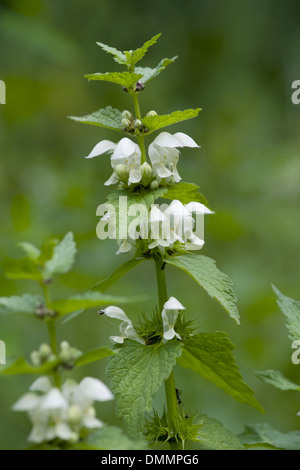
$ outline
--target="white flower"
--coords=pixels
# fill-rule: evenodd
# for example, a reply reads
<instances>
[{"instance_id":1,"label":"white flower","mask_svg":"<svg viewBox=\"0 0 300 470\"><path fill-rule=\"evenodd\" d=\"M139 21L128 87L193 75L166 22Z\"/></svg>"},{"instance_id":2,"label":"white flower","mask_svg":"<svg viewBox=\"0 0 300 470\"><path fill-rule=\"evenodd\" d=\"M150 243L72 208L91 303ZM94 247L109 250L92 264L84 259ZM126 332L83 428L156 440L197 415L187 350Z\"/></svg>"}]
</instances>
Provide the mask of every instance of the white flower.
<instances>
[{"instance_id":1,"label":"white flower","mask_svg":"<svg viewBox=\"0 0 300 470\"><path fill-rule=\"evenodd\" d=\"M61 390L52 386L50 380L46 377L41 377L33 383L30 388L31 392L20 398L12 408L16 411L27 411L33 426L32 430L28 438L30 441L38 444L56 439L56 438L70 442L76 442L80 437L81 430L85 428L98 428L102 426L102 422L96 418L96 412L93 406L94 401L106 401L114 398L107 386L97 379L89 377L84 378L79 384L71 380L67 380L63 385Z\"/></svg>"},{"instance_id":2,"label":"white flower","mask_svg":"<svg viewBox=\"0 0 300 470\"><path fill-rule=\"evenodd\" d=\"M92 151L86 158L88 159L93 158L107 152L112 152L111 160L111 164L114 171L110 178L106 181L105 185L110 185L119 182L119 180L116 171L118 165L125 165L128 171L128 185L138 183L141 181L142 177L140 169L141 163L141 151L138 145L127 138L123 138L116 144L107 140L102 141L97 144Z\"/></svg>"},{"instance_id":3,"label":"white flower","mask_svg":"<svg viewBox=\"0 0 300 470\"><path fill-rule=\"evenodd\" d=\"M114 318L122 321L119 327L119 329L121 336L110 336L110 340L115 343L123 344L125 339L131 339L140 343L145 344L138 336L134 328L130 319L126 315L124 311L118 307L114 306L109 306L103 310L103 314L110 318Z\"/></svg>"},{"instance_id":4,"label":"white flower","mask_svg":"<svg viewBox=\"0 0 300 470\"><path fill-rule=\"evenodd\" d=\"M172 339L176 336L179 339L181 339L180 335L174 331L175 326L178 316L178 315L181 310L185 310L185 308L175 297L171 297L165 304L161 315L163 322L163 334L164 342Z\"/></svg>"},{"instance_id":5,"label":"white flower","mask_svg":"<svg viewBox=\"0 0 300 470\"><path fill-rule=\"evenodd\" d=\"M181 178L178 173L176 166L179 159L180 152L176 149L182 147L199 147L194 140L187 135L179 132L173 135L167 132L161 132L149 146L148 151L149 157L151 161L153 169L153 173L159 181L164 178L167 178L167 183L173 176L174 182L179 182Z\"/></svg>"},{"instance_id":6,"label":"white flower","mask_svg":"<svg viewBox=\"0 0 300 470\"><path fill-rule=\"evenodd\" d=\"M157 247L164 254L166 248L172 248L174 244L178 242L187 250L199 250L204 244L204 240L194 233L195 224L194 213L196 216L213 213L207 207L200 203L196 202L192 202L184 205L178 200L173 200L165 210L160 210L154 205L151 209L149 216L150 230L150 239L153 240L148 246L149 250ZM199 225L203 222L200 217Z\"/></svg>"}]
</instances>

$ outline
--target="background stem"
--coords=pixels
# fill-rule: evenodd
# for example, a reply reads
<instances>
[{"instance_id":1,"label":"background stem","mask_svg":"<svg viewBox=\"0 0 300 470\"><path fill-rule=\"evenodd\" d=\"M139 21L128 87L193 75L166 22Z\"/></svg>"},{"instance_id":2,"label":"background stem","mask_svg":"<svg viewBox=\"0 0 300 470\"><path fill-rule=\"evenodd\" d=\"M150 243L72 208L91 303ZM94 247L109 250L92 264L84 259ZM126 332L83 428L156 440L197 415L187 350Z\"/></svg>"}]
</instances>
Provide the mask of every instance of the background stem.
<instances>
[{"instance_id":1,"label":"background stem","mask_svg":"<svg viewBox=\"0 0 300 470\"><path fill-rule=\"evenodd\" d=\"M47 321L48 331L50 343L50 346L53 354L57 355L57 347L56 328L56 324L54 319L49 318ZM50 300L49 290L47 284L42 284L43 289L47 308L49 308ZM61 388L61 378L60 374L56 371L53 371L53 376L55 385L57 388Z\"/></svg>"},{"instance_id":2,"label":"background stem","mask_svg":"<svg viewBox=\"0 0 300 470\"><path fill-rule=\"evenodd\" d=\"M165 388L167 408L167 414L170 428L175 432L176 430L176 423L178 420L178 408L176 390L174 375L173 370L169 377L165 381ZM167 290L164 267L163 268L163 263L160 259L155 261L159 304L160 311L162 311L165 303L168 299ZM182 449L182 443L174 441L169 442L172 449Z\"/></svg>"}]
</instances>

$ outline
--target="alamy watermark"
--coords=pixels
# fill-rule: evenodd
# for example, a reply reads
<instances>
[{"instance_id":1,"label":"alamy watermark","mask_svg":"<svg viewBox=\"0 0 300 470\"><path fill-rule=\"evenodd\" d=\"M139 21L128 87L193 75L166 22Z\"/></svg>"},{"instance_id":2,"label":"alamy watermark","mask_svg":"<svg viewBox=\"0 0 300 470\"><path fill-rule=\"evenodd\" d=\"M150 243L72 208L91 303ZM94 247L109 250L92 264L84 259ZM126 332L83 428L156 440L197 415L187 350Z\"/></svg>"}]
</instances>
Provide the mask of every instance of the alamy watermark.
<instances>
[{"instance_id":1,"label":"alamy watermark","mask_svg":"<svg viewBox=\"0 0 300 470\"><path fill-rule=\"evenodd\" d=\"M291 87L295 90L292 94L291 96L291 100L294 105L296 105L300 104L300 80L294 80Z\"/></svg>"},{"instance_id":2,"label":"alamy watermark","mask_svg":"<svg viewBox=\"0 0 300 470\"><path fill-rule=\"evenodd\" d=\"M6 85L4 81L0 80L0 104L6 104Z\"/></svg>"},{"instance_id":3,"label":"alamy watermark","mask_svg":"<svg viewBox=\"0 0 300 470\"><path fill-rule=\"evenodd\" d=\"M200 249L194 246L202 240L204 244L204 213L211 213L206 207L199 203L192 203L184 205L178 201L174 201L169 204L152 204L149 209L145 204L132 204L128 206L128 200L127 196L119 196L117 205L106 203L98 206L96 215L101 217L96 230L97 235L100 240L109 239L130 240L158 240L168 242L180 241L185 243L190 240L189 249ZM192 242L196 240L196 244Z\"/></svg>"},{"instance_id":4,"label":"alamy watermark","mask_svg":"<svg viewBox=\"0 0 300 470\"><path fill-rule=\"evenodd\" d=\"M0 340L0 365L5 365L6 363L6 347L5 342Z\"/></svg>"}]
</instances>

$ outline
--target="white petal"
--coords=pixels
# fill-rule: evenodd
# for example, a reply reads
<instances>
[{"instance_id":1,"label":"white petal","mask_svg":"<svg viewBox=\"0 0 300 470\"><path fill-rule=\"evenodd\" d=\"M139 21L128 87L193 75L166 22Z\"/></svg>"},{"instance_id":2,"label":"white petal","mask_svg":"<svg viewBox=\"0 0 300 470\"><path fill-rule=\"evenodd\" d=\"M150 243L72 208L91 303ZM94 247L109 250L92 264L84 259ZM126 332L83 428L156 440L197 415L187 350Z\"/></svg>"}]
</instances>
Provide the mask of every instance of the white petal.
<instances>
[{"instance_id":1,"label":"white petal","mask_svg":"<svg viewBox=\"0 0 300 470\"><path fill-rule=\"evenodd\" d=\"M134 154L138 155L137 156L141 155L141 152L139 146L127 138L122 138L117 145L114 152L114 158L117 158L128 157Z\"/></svg>"},{"instance_id":2,"label":"white petal","mask_svg":"<svg viewBox=\"0 0 300 470\"><path fill-rule=\"evenodd\" d=\"M111 174L110 178L103 184L107 186L117 183L119 181L115 172L115 170L112 175Z\"/></svg>"},{"instance_id":3,"label":"white petal","mask_svg":"<svg viewBox=\"0 0 300 470\"><path fill-rule=\"evenodd\" d=\"M41 392L46 393L50 391L52 387L52 385L50 381L47 377L40 377L31 385L30 390L30 391L37 392Z\"/></svg>"},{"instance_id":4,"label":"white petal","mask_svg":"<svg viewBox=\"0 0 300 470\"><path fill-rule=\"evenodd\" d=\"M189 147L193 148L195 147L199 147L197 143L190 137L187 134L178 132L173 135L173 137L177 139L179 143L181 144L176 146L178 147Z\"/></svg>"},{"instance_id":5,"label":"white petal","mask_svg":"<svg viewBox=\"0 0 300 470\"><path fill-rule=\"evenodd\" d=\"M174 297L170 297L168 301L164 304L164 309L167 310L185 310L185 307Z\"/></svg>"},{"instance_id":6,"label":"white petal","mask_svg":"<svg viewBox=\"0 0 300 470\"><path fill-rule=\"evenodd\" d=\"M126 324L131 324L131 320L130 320L122 309L118 307L114 306L110 306L108 307L107 307L103 310L104 314L111 318L115 318L122 321L128 323Z\"/></svg>"},{"instance_id":7,"label":"white petal","mask_svg":"<svg viewBox=\"0 0 300 470\"><path fill-rule=\"evenodd\" d=\"M125 337L115 336L111 336L109 337L110 341L112 341L113 343L122 344L123 344L125 339L126 339Z\"/></svg>"},{"instance_id":8,"label":"white petal","mask_svg":"<svg viewBox=\"0 0 300 470\"><path fill-rule=\"evenodd\" d=\"M71 379L67 379L69 380L66 380L62 387L62 391L65 397L68 399L71 397L78 386L77 382Z\"/></svg>"},{"instance_id":9,"label":"white petal","mask_svg":"<svg viewBox=\"0 0 300 470\"><path fill-rule=\"evenodd\" d=\"M28 435L28 440L37 444L39 444L45 441L46 439L46 430L47 430L46 426L37 424L38 425L34 425L29 436Z\"/></svg>"},{"instance_id":10,"label":"white petal","mask_svg":"<svg viewBox=\"0 0 300 470\"><path fill-rule=\"evenodd\" d=\"M91 152L86 158L88 159L93 158L107 152L115 149L116 148L116 144L112 142L107 140L103 140L96 145Z\"/></svg>"},{"instance_id":11,"label":"white petal","mask_svg":"<svg viewBox=\"0 0 300 470\"><path fill-rule=\"evenodd\" d=\"M177 133L173 135L167 132L161 132L155 139L151 144L156 145L162 147L176 148L179 147L198 147L197 143L191 138L187 135L183 133Z\"/></svg>"},{"instance_id":12,"label":"white petal","mask_svg":"<svg viewBox=\"0 0 300 470\"><path fill-rule=\"evenodd\" d=\"M175 335L175 331L174 328L169 328L163 335L164 339L169 340L173 339Z\"/></svg>"},{"instance_id":13,"label":"white petal","mask_svg":"<svg viewBox=\"0 0 300 470\"><path fill-rule=\"evenodd\" d=\"M132 248L132 245L125 239L124 239L119 248L117 252L116 253L116 254L125 253L129 252Z\"/></svg>"},{"instance_id":14,"label":"white petal","mask_svg":"<svg viewBox=\"0 0 300 470\"><path fill-rule=\"evenodd\" d=\"M59 389L53 387L41 401L41 409L46 410L52 410L67 409L68 405L68 403L66 399Z\"/></svg>"},{"instance_id":15,"label":"white petal","mask_svg":"<svg viewBox=\"0 0 300 470\"><path fill-rule=\"evenodd\" d=\"M150 223L153 223L163 221L165 218L164 214L156 205L152 205L150 213L149 218Z\"/></svg>"},{"instance_id":16,"label":"white petal","mask_svg":"<svg viewBox=\"0 0 300 470\"><path fill-rule=\"evenodd\" d=\"M55 433L57 437L63 440L65 440L67 441L72 437L73 433L70 428L66 423L62 422L59 422L55 427Z\"/></svg>"},{"instance_id":17,"label":"white petal","mask_svg":"<svg viewBox=\"0 0 300 470\"><path fill-rule=\"evenodd\" d=\"M91 377L86 377L80 382L79 387L80 390L84 395L93 400L100 401L104 401L111 400L115 397L113 395L107 386L99 380Z\"/></svg>"},{"instance_id":18,"label":"white petal","mask_svg":"<svg viewBox=\"0 0 300 470\"><path fill-rule=\"evenodd\" d=\"M141 173L139 169L132 169L129 174L129 178L128 182L133 184L137 183L141 181L142 177Z\"/></svg>"},{"instance_id":19,"label":"white petal","mask_svg":"<svg viewBox=\"0 0 300 470\"><path fill-rule=\"evenodd\" d=\"M28 393L23 396L13 405L12 409L15 411L29 411L34 409L39 406L41 398L37 395L33 393Z\"/></svg>"},{"instance_id":20,"label":"white petal","mask_svg":"<svg viewBox=\"0 0 300 470\"><path fill-rule=\"evenodd\" d=\"M160 178L167 178L171 176L172 176L172 172L168 169L161 163L155 170L155 171Z\"/></svg>"},{"instance_id":21,"label":"white petal","mask_svg":"<svg viewBox=\"0 0 300 470\"><path fill-rule=\"evenodd\" d=\"M191 202L185 205L186 210L187 210L191 213L193 212L201 214L212 214L214 213L205 206L205 205L198 202Z\"/></svg>"}]
</instances>

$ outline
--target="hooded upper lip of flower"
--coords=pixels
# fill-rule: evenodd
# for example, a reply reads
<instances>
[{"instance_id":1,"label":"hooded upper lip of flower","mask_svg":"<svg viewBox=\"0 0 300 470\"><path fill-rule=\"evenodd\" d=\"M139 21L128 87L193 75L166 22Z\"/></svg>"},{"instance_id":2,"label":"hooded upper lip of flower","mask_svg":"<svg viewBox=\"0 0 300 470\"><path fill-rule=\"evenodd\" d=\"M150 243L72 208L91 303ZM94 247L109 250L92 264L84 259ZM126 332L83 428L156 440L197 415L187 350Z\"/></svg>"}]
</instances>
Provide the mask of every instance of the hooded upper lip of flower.
<instances>
[{"instance_id":1,"label":"hooded upper lip of flower","mask_svg":"<svg viewBox=\"0 0 300 470\"><path fill-rule=\"evenodd\" d=\"M127 138L123 138L116 144L107 140L100 141L86 158L89 159L99 156L107 152L112 152L111 160L111 164L114 171L110 178L106 181L105 185L110 185L118 182L119 180L116 174L116 167L120 164L126 165L128 169L129 175L128 184L141 182L142 176L140 171L141 161L141 151L138 145Z\"/></svg>"},{"instance_id":2,"label":"hooded upper lip of flower","mask_svg":"<svg viewBox=\"0 0 300 470\"><path fill-rule=\"evenodd\" d=\"M110 318L114 318L122 321L119 328L121 336L111 336L110 339L113 342L122 344L125 339L131 339L140 343L145 344L138 336L133 326L131 320L127 316L124 311L120 308L115 306L109 306L103 310L104 314Z\"/></svg>"},{"instance_id":3,"label":"hooded upper lip of flower","mask_svg":"<svg viewBox=\"0 0 300 470\"><path fill-rule=\"evenodd\" d=\"M153 168L154 175L156 175L160 178L165 178L174 177L175 182L179 182L181 178L178 173L176 166L178 161L180 152L176 148L185 147L199 147L193 139L187 135L179 132L173 135L167 132L161 132L148 147L148 152Z\"/></svg>"},{"instance_id":4,"label":"hooded upper lip of flower","mask_svg":"<svg viewBox=\"0 0 300 470\"><path fill-rule=\"evenodd\" d=\"M163 335L164 341L172 340L175 336L179 339L181 339L180 335L174 330L175 326L178 316L179 311L186 309L175 297L171 297L164 305L163 310L161 315L163 323Z\"/></svg>"}]
</instances>

